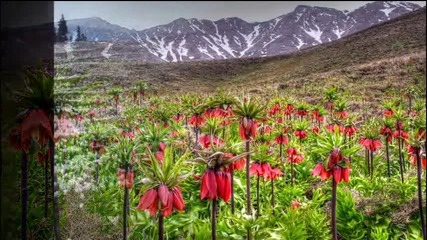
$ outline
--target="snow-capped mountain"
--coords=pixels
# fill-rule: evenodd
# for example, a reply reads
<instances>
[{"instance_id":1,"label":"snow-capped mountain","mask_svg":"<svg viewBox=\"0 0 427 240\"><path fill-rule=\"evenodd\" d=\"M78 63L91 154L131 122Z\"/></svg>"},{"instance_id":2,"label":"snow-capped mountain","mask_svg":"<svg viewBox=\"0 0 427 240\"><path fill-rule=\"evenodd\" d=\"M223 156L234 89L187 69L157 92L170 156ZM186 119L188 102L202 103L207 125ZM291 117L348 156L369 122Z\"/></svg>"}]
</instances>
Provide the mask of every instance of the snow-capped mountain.
<instances>
[{"instance_id":1,"label":"snow-capped mountain","mask_svg":"<svg viewBox=\"0 0 427 240\"><path fill-rule=\"evenodd\" d=\"M127 29L98 18L67 20L68 28L72 35L78 24L89 41L110 42L102 55L114 58L139 59L151 62L173 62L193 60L204 60L249 57L262 57L290 53L305 48L332 41L389 20L420 8L417 4L406 2L395 2L377 1L365 5L351 12L322 7L316 7L301 5L291 12L268 21L250 23L236 17L221 19L217 21L213 21L202 19L189 19L179 18L170 23L139 31Z\"/></svg>"}]
</instances>

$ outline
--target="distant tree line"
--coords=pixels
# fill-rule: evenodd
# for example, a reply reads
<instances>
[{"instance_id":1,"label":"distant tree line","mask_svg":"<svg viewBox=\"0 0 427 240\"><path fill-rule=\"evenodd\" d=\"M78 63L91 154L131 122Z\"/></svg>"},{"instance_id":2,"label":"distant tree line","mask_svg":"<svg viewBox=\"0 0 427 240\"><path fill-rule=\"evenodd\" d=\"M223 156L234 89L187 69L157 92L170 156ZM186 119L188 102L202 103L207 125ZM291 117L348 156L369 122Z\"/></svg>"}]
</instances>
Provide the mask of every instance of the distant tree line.
<instances>
[{"instance_id":1,"label":"distant tree line","mask_svg":"<svg viewBox=\"0 0 427 240\"><path fill-rule=\"evenodd\" d=\"M62 42L71 41L73 40L72 34L68 39L67 34L69 34L67 25L63 15L62 15L60 20L58 24L58 29L56 37L56 41L58 42ZM81 32L80 26L77 26L77 36L75 40L76 41L87 41L87 38L85 34Z\"/></svg>"}]
</instances>

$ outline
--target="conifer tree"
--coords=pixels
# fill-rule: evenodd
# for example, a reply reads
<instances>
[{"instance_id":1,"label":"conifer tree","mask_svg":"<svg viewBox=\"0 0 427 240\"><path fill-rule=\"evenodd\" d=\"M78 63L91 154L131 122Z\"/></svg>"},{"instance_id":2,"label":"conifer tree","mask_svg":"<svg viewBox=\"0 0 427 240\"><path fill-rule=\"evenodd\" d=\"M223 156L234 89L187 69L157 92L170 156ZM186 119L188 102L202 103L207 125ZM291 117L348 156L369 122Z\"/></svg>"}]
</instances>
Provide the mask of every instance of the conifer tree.
<instances>
[{"instance_id":1,"label":"conifer tree","mask_svg":"<svg viewBox=\"0 0 427 240\"><path fill-rule=\"evenodd\" d=\"M82 38L80 26L77 26L77 36L76 41L82 41Z\"/></svg>"},{"instance_id":2,"label":"conifer tree","mask_svg":"<svg viewBox=\"0 0 427 240\"><path fill-rule=\"evenodd\" d=\"M68 40L67 33L68 35L68 30L66 22L63 15L62 15L60 20L58 24L58 28L57 39L58 42L64 42Z\"/></svg>"}]
</instances>

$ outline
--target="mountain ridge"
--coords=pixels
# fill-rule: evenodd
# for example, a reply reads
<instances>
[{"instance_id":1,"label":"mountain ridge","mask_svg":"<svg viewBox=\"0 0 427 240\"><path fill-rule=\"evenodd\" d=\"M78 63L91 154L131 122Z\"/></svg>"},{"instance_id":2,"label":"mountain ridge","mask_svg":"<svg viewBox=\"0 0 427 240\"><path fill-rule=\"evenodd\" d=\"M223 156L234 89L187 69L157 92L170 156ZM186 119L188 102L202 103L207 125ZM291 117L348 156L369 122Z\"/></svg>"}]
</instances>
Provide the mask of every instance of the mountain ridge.
<instances>
[{"instance_id":1,"label":"mountain ridge","mask_svg":"<svg viewBox=\"0 0 427 240\"><path fill-rule=\"evenodd\" d=\"M299 5L291 12L266 21L249 23L242 19L237 17L222 18L215 21L192 18L188 19L179 18L169 23L145 29L140 31L132 30L112 24L108 27L102 28L99 18L95 23L84 24L84 20L68 20L69 29L74 29L78 24L89 40L112 43L108 49L108 58L144 60L148 62L175 62L203 60L274 56L294 52L309 47L333 41L415 10L420 8L419 5L407 2L399 2L377 1L365 5L350 12L343 11L331 8L303 5Z\"/></svg>"}]
</instances>

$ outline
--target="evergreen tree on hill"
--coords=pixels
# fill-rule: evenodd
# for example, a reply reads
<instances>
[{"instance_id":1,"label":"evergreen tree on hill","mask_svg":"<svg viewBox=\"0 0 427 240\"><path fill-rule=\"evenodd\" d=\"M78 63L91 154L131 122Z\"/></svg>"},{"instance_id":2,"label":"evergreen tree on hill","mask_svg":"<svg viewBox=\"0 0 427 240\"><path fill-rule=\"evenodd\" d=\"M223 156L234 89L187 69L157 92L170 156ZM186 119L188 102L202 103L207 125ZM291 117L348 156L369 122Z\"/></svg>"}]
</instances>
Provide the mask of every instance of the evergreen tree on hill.
<instances>
[{"instance_id":1,"label":"evergreen tree on hill","mask_svg":"<svg viewBox=\"0 0 427 240\"><path fill-rule=\"evenodd\" d=\"M64 42L68 40L67 33L68 35L68 28L65 20L63 15L62 15L60 20L58 24L57 41L60 42Z\"/></svg>"}]
</instances>

